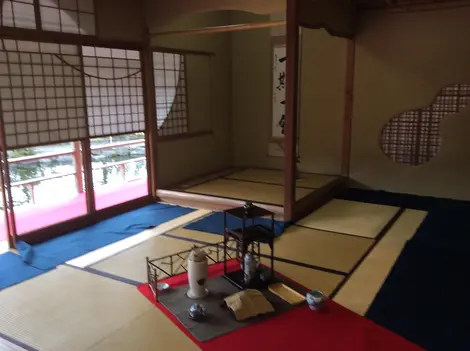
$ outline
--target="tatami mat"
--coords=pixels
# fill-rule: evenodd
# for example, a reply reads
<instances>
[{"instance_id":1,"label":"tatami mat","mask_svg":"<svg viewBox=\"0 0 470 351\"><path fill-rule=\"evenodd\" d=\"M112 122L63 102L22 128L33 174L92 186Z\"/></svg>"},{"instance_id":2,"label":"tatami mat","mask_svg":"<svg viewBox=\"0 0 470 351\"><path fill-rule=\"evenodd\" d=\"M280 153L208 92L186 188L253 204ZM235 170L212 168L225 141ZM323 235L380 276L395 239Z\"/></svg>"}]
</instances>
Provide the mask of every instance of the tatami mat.
<instances>
[{"instance_id":1,"label":"tatami mat","mask_svg":"<svg viewBox=\"0 0 470 351\"><path fill-rule=\"evenodd\" d=\"M300 221L299 220L298 224L306 227L323 230L360 236L370 238L375 238L392 218L400 209L396 207L343 200L333 199L325 205Z\"/></svg>"},{"instance_id":2,"label":"tatami mat","mask_svg":"<svg viewBox=\"0 0 470 351\"><path fill-rule=\"evenodd\" d=\"M374 242L372 239L339 234L295 226L290 226L280 238L276 239L274 249L274 255L277 257L311 265L348 273ZM207 233L179 228L169 232L169 234L192 240L196 240L209 243L215 243L223 241L223 236ZM267 245L262 245L262 253L268 254L269 252Z\"/></svg>"},{"instance_id":3,"label":"tatami mat","mask_svg":"<svg viewBox=\"0 0 470 351\"><path fill-rule=\"evenodd\" d=\"M275 261L274 265L276 271L290 278L304 286L310 289L319 289L328 295L335 289L345 276L325 272L291 264L279 261ZM219 235L179 228L172 231L169 234L192 240L196 240L209 243L217 243L223 241L223 236ZM269 264L269 260L265 259L262 259L262 263Z\"/></svg>"},{"instance_id":4,"label":"tatami mat","mask_svg":"<svg viewBox=\"0 0 470 351\"><path fill-rule=\"evenodd\" d=\"M230 179L247 181L283 185L284 183L284 172L280 170L254 169L248 169L233 173L224 178ZM310 188L315 189L320 188L332 181L338 178L337 176L317 174L301 173L300 178L296 183L298 187Z\"/></svg>"},{"instance_id":5,"label":"tatami mat","mask_svg":"<svg viewBox=\"0 0 470 351\"><path fill-rule=\"evenodd\" d=\"M411 239L426 216L428 212L413 210L406 210L392 227L351 276L347 282L341 289L334 299L338 303L359 314L364 315L377 294L403 248L407 240Z\"/></svg>"},{"instance_id":6,"label":"tatami mat","mask_svg":"<svg viewBox=\"0 0 470 351\"><path fill-rule=\"evenodd\" d=\"M168 234L191 240L195 240L211 244L223 242L224 239L223 235L214 234L198 231L181 228L178 228L168 232Z\"/></svg>"},{"instance_id":7,"label":"tatami mat","mask_svg":"<svg viewBox=\"0 0 470 351\"><path fill-rule=\"evenodd\" d=\"M277 205L283 205L284 201L284 187L280 185L277 185L258 183L227 179L216 179L184 190L187 192L207 195L246 200L261 203ZM298 200L304 197L313 191L313 189L297 188L296 191L296 199Z\"/></svg>"},{"instance_id":8,"label":"tatami mat","mask_svg":"<svg viewBox=\"0 0 470 351\"><path fill-rule=\"evenodd\" d=\"M206 216L213 212L209 210L197 210L188 214L164 223L154 228L146 230L141 233L132 236L91 252L67 262L67 264L82 268L90 266L105 259L113 256L130 248L146 241L161 234Z\"/></svg>"},{"instance_id":9,"label":"tatami mat","mask_svg":"<svg viewBox=\"0 0 470 351\"><path fill-rule=\"evenodd\" d=\"M367 251L374 241L371 239L333 233L296 226L290 226L280 238L275 241L274 250L274 255L277 257L338 271L348 273ZM262 245L262 253L268 254L269 250L268 245Z\"/></svg>"},{"instance_id":10,"label":"tatami mat","mask_svg":"<svg viewBox=\"0 0 470 351\"><path fill-rule=\"evenodd\" d=\"M147 311L156 308L138 293L135 287L108 279L73 268L60 266L54 270L0 292L0 332L39 350L56 351L81 351L86 350L106 337L124 327L131 321L140 316Z\"/></svg>"},{"instance_id":11,"label":"tatami mat","mask_svg":"<svg viewBox=\"0 0 470 351\"><path fill-rule=\"evenodd\" d=\"M94 269L132 280L142 282L147 281L147 276L145 258L148 257L152 259L180 252L191 248L195 244L190 242L171 238L164 236L158 236L148 240L143 243L129 249L91 266Z\"/></svg>"},{"instance_id":12,"label":"tatami mat","mask_svg":"<svg viewBox=\"0 0 470 351\"><path fill-rule=\"evenodd\" d=\"M325 272L313 269L291 264L278 261L274 261L274 265L275 271L287 277L309 289L316 290L321 290L325 295L330 295L339 284L345 277L340 275ZM264 258L260 261L264 264L269 266L270 264L268 259Z\"/></svg>"},{"instance_id":13,"label":"tatami mat","mask_svg":"<svg viewBox=\"0 0 470 351\"><path fill-rule=\"evenodd\" d=\"M140 351L170 350L185 351L200 350L185 334L179 330L177 326L173 323L158 309L154 307L126 325L89 349L89 351L127 351L131 350ZM145 299L142 295L140 298ZM136 293L139 294L136 289Z\"/></svg>"},{"instance_id":14,"label":"tatami mat","mask_svg":"<svg viewBox=\"0 0 470 351\"><path fill-rule=\"evenodd\" d=\"M275 261L275 267L276 271L290 278L304 286L311 289L319 289L329 295L338 285L345 276L325 272L278 261ZM179 228L168 233L168 234L191 240L195 240L213 244L223 241L223 237L224 236ZM262 263L268 264L270 260L262 259Z\"/></svg>"}]
</instances>

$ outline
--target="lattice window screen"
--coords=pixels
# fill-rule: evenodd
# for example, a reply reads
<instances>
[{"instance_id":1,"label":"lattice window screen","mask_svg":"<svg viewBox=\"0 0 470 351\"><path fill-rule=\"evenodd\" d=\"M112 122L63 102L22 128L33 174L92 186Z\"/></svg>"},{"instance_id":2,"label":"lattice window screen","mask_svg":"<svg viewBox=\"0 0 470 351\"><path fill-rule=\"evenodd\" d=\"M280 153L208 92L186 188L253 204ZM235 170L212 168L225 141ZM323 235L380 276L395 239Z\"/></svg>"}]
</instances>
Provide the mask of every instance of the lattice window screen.
<instances>
[{"instance_id":1,"label":"lattice window screen","mask_svg":"<svg viewBox=\"0 0 470 351\"><path fill-rule=\"evenodd\" d=\"M94 35L95 33L95 24L94 5L93 0L40 0L40 10L42 26L42 29L51 31L55 31L68 33Z\"/></svg>"},{"instance_id":2,"label":"lattice window screen","mask_svg":"<svg viewBox=\"0 0 470 351\"><path fill-rule=\"evenodd\" d=\"M83 54L89 130L90 136L100 136L145 131L145 121L140 57L138 51L87 47L83 47Z\"/></svg>"},{"instance_id":3,"label":"lattice window screen","mask_svg":"<svg viewBox=\"0 0 470 351\"><path fill-rule=\"evenodd\" d=\"M169 53L153 52L154 76L156 100L156 108L158 132L160 136L176 135L188 132L188 125L186 87L185 56L179 54Z\"/></svg>"},{"instance_id":4,"label":"lattice window screen","mask_svg":"<svg viewBox=\"0 0 470 351\"><path fill-rule=\"evenodd\" d=\"M64 141L76 140L87 136L86 119L81 74L79 70L72 68L81 64L77 46L7 40L2 40L0 51L0 91L7 147L12 148L54 143Z\"/></svg>"},{"instance_id":5,"label":"lattice window screen","mask_svg":"<svg viewBox=\"0 0 470 351\"><path fill-rule=\"evenodd\" d=\"M33 2L35 0L3 0L2 3L1 22L1 26L6 26L11 27L32 29L36 29L35 12Z\"/></svg>"},{"instance_id":6,"label":"lattice window screen","mask_svg":"<svg viewBox=\"0 0 470 351\"><path fill-rule=\"evenodd\" d=\"M470 84L457 84L444 88L429 107L423 109L408 111L392 118L383 129L381 137L381 145L383 152L395 162L411 165L419 165L430 161L438 152L441 146L440 127L440 122L446 117L457 113L464 108L470 103Z\"/></svg>"},{"instance_id":7,"label":"lattice window screen","mask_svg":"<svg viewBox=\"0 0 470 351\"><path fill-rule=\"evenodd\" d=\"M43 30L78 34L95 35L95 25L94 0L39 0L39 16L41 19L41 26ZM2 8L1 17L1 26L34 29L39 28L39 23L36 23L36 16L34 4L34 0L3 0L1 3Z\"/></svg>"}]
</instances>

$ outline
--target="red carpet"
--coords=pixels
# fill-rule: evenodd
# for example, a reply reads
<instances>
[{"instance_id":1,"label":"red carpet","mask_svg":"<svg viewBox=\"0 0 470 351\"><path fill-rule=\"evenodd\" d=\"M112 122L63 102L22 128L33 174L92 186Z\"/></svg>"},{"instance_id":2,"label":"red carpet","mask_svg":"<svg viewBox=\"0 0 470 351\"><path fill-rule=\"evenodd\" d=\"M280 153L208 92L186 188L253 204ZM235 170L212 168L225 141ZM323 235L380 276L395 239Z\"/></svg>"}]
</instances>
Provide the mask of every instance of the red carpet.
<instances>
[{"instance_id":1,"label":"red carpet","mask_svg":"<svg viewBox=\"0 0 470 351\"><path fill-rule=\"evenodd\" d=\"M411 343L399 336L331 301L327 301L326 308L321 312L312 312L307 306L303 306L261 322L243 328L204 343L197 341L176 318L175 316L161 305L155 302L152 294L147 284L143 284L138 287L139 291L161 310L192 340L203 350L212 351L239 351L240 349L249 351L272 350L307 350L330 351L423 351L423 349ZM179 286L187 284L186 273L164 280L172 286ZM223 273L223 264L211 265L208 274L213 277ZM238 268L235 262L230 262L231 270Z\"/></svg>"}]
</instances>

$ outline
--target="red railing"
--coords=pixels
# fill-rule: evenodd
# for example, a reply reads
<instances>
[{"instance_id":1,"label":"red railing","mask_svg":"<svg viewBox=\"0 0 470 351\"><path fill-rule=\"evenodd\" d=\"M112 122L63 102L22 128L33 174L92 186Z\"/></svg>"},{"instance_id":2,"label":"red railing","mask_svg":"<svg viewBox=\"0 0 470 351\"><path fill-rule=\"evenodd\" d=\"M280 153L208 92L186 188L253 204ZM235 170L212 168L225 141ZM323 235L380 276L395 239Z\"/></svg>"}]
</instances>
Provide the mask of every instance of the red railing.
<instances>
[{"instance_id":1,"label":"red railing","mask_svg":"<svg viewBox=\"0 0 470 351\"><path fill-rule=\"evenodd\" d=\"M72 176L75 176L76 189L78 193L82 193L84 190L82 174L83 168L82 157L80 147L80 142L74 142L73 150L68 151L45 153L29 156L20 157L8 159L9 165L19 164L46 159L54 158L62 156L67 156L71 155L73 157L75 170L72 172L58 174L42 177L19 181L11 183L11 187L26 187L30 190L32 204L36 203L34 193L35 186L42 182L50 180ZM139 157L95 166L94 165L93 170L119 166L120 173L124 181L131 181L136 179L126 179L126 164L134 162L146 161L146 157ZM141 139L135 140L92 146L90 151L97 151L135 145L144 144L146 140Z\"/></svg>"}]
</instances>

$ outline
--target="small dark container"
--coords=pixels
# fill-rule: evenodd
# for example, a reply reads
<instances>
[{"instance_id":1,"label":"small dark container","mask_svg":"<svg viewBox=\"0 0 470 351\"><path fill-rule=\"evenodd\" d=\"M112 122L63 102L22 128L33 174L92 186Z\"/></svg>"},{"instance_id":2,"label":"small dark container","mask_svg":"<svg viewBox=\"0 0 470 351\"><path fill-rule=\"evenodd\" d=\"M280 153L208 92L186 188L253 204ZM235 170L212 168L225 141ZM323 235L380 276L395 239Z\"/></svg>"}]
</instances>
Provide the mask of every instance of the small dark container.
<instances>
[{"instance_id":1,"label":"small dark container","mask_svg":"<svg viewBox=\"0 0 470 351\"><path fill-rule=\"evenodd\" d=\"M191 305L188 310L188 317L193 320L199 322L203 320L206 316L206 312L204 306L200 304L195 303Z\"/></svg>"},{"instance_id":2,"label":"small dark container","mask_svg":"<svg viewBox=\"0 0 470 351\"><path fill-rule=\"evenodd\" d=\"M306 294L306 301L309 307L312 311L318 311L322 309L324 307L326 299L325 295L320 291L318 290L314 290L309 292Z\"/></svg>"}]
</instances>

